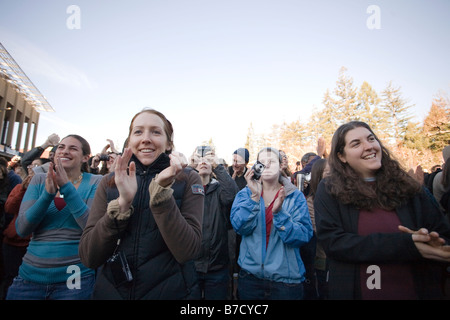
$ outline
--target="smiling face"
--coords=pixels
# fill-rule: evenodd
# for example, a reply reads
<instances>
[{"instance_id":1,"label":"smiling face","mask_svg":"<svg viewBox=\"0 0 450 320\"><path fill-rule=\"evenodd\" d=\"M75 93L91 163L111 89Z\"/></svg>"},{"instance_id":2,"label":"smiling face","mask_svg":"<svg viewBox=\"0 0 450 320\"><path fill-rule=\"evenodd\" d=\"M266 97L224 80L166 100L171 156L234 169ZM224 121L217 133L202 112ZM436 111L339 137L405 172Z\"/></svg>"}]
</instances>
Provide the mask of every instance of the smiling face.
<instances>
[{"instance_id":1,"label":"smiling face","mask_svg":"<svg viewBox=\"0 0 450 320\"><path fill-rule=\"evenodd\" d=\"M130 134L128 140L128 146L143 165L150 165L157 159L159 155L171 149L165 129L164 121L157 115L149 112L142 112L134 118L131 127Z\"/></svg>"},{"instance_id":2,"label":"smiling face","mask_svg":"<svg viewBox=\"0 0 450 320\"><path fill-rule=\"evenodd\" d=\"M55 159L61 158L62 165L66 170L71 169L76 169L81 168L82 164L88 161L89 157L89 154L85 155L83 153L83 147L81 142L77 139L71 136L69 136L60 141L55 153Z\"/></svg>"},{"instance_id":3,"label":"smiling face","mask_svg":"<svg viewBox=\"0 0 450 320\"><path fill-rule=\"evenodd\" d=\"M342 153L338 153L339 160L353 168L362 178L370 178L375 177L376 172L381 166L382 155L380 143L378 141L375 137L374 134L364 127L357 127L348 131L345 137L345 146Z\"/></svg>"},{"instance_id":4,"label":"smiling face","mask_svg":"<svg viewBox=\"0 0 450 320\"><path fill-rule=\"evenodd\" d=\"M233 171L237 173L237 174L241 174L244 172L246 165L245 160L242 156L237 154L233 154L232 157L232 165Z\"/></svg>"}]
</instances>

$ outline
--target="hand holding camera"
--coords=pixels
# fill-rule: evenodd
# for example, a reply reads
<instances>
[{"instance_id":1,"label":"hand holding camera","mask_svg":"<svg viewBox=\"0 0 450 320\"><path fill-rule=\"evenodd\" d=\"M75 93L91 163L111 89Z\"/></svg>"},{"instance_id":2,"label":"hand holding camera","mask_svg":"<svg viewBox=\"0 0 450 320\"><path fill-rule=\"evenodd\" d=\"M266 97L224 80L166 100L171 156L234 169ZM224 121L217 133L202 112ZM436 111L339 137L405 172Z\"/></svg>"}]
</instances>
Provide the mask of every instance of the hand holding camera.
<instances>
[{"instance_id":1,"label":"hand holding camera","mask_svg":"<svg viewBox=\"0 0 450 320\"><path fill-rule=\"evenodd\" d=\"M262 184L260 179L254 179L255 171L254 165L249 171L248 169L244 176L247 182L247 184L248 188L252 191L251 199L255 201L255 202L259 202L261 196L262 190ZM259 173L263 173L260 170ZM259 166L256 167L260 168Z\"/></svg>"},{"instance_id":2,"label":"hand holding camera","mask_svg":"<svg viewBox=\"0 0 450 320\"><path fill-rule=\"evenodd\" d=\"M99 157L99 161L108 161L110 160L110 156L107 154L101 154Z\"/></svg>"},{"instance_id":3,"label":"hand holding camera","mask_svg":"<svg viewBox=\"0 0 450 320\"><path fill-rule=\"evenodd\" d=\"M192 157L192 160L194 168L199 164L203 162L206 162L212 165L212 169L215 169L218 165L223 163L216 155L213 150L210 146L198 146Z\"/></svg>"},{"instance_id":4,"label":"hand holding camera","mask_svg":"<svg viewBox=\"0 0 450 320\"><path fill-rule=\"evenodd\" d=\"M258 160L257 160L255 164L252 166L251 170L253 170L254 174L253 173L252 179L257 180L259 180L265 168L265 165Z\"/></svg>"}]
</instances>

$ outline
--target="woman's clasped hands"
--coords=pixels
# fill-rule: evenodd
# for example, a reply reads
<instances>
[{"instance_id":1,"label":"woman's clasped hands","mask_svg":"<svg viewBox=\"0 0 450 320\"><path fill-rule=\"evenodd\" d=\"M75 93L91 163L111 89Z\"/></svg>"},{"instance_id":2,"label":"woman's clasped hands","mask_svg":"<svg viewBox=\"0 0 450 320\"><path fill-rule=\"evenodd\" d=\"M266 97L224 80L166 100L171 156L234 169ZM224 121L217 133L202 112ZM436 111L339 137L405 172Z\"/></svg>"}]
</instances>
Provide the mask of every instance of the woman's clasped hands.
<instances>
[{"instance_id":1,"label":"woman's clasped hands","mask_svg":"<svg viewBox=\"0 0 450 320\"><path fill-rule=\"evenodd\" d=\"M425 228L420 228L419 230L415 231L403 226L399 226L399 230L403 232L411 234L413 240L416 247L420 253L424 258L444 262L450 262L450 245L446 245L444 239L440 237L438 233L434 231L430 232Z\"/></svg>"}]
</instances>

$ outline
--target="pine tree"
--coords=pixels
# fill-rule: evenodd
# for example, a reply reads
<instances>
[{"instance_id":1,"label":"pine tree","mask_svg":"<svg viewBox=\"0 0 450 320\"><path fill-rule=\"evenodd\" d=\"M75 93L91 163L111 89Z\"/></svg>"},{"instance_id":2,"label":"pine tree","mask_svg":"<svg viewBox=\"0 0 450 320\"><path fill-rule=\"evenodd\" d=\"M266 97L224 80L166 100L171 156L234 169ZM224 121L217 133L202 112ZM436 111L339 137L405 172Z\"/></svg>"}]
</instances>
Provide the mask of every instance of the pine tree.
<instances>
[{"instance_id":1,"label":"pine tree","mask_svg":"<svg viewBox=\"0 0 450 320\"><path fill-rule=\"evenodd\" d=\"M433 100L430 110L427 116L424 120L423 130L425 135L428 139L428 147L433 151L439 152L446 146L450 143L450 106L449 99L442 94L438 94Z\"/></svg>"},{"instance_id":2,"label":"pine tree","mask_svg":"<svg viewBox=\"0 0 450 320\"><path fill-rule=\"evenodd\" d=\"M380 106L383 111L387 112L388 117L387 120L389 125L386 131L391 139L391 142L396 145L400 144L405 134L408 123L411 118L409 111L413 105L407 105L407 101L403 99L401 94L400 87L395 88L391 82L389 82L387 87L382 93L382 102Z\"/></svg>"}]
</instances>

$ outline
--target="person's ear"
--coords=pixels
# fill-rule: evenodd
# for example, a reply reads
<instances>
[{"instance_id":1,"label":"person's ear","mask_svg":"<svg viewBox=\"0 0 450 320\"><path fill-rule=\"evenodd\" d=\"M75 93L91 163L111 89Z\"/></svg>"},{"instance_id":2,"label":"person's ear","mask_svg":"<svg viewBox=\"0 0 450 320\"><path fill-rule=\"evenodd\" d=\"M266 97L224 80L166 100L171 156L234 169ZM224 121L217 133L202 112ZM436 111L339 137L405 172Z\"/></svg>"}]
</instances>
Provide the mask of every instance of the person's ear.
<instances>
[{"instance_id":1,"label":"person's ear","mask_svg":"<svg viewBox=\"0 0 450 320\"><path fill-rule=\"evenodd\" d=\"M348 163L347 162L345 158L345 156L338 152L337 155L340 161L344 163Z\"/></svg>"}]
</instances>

